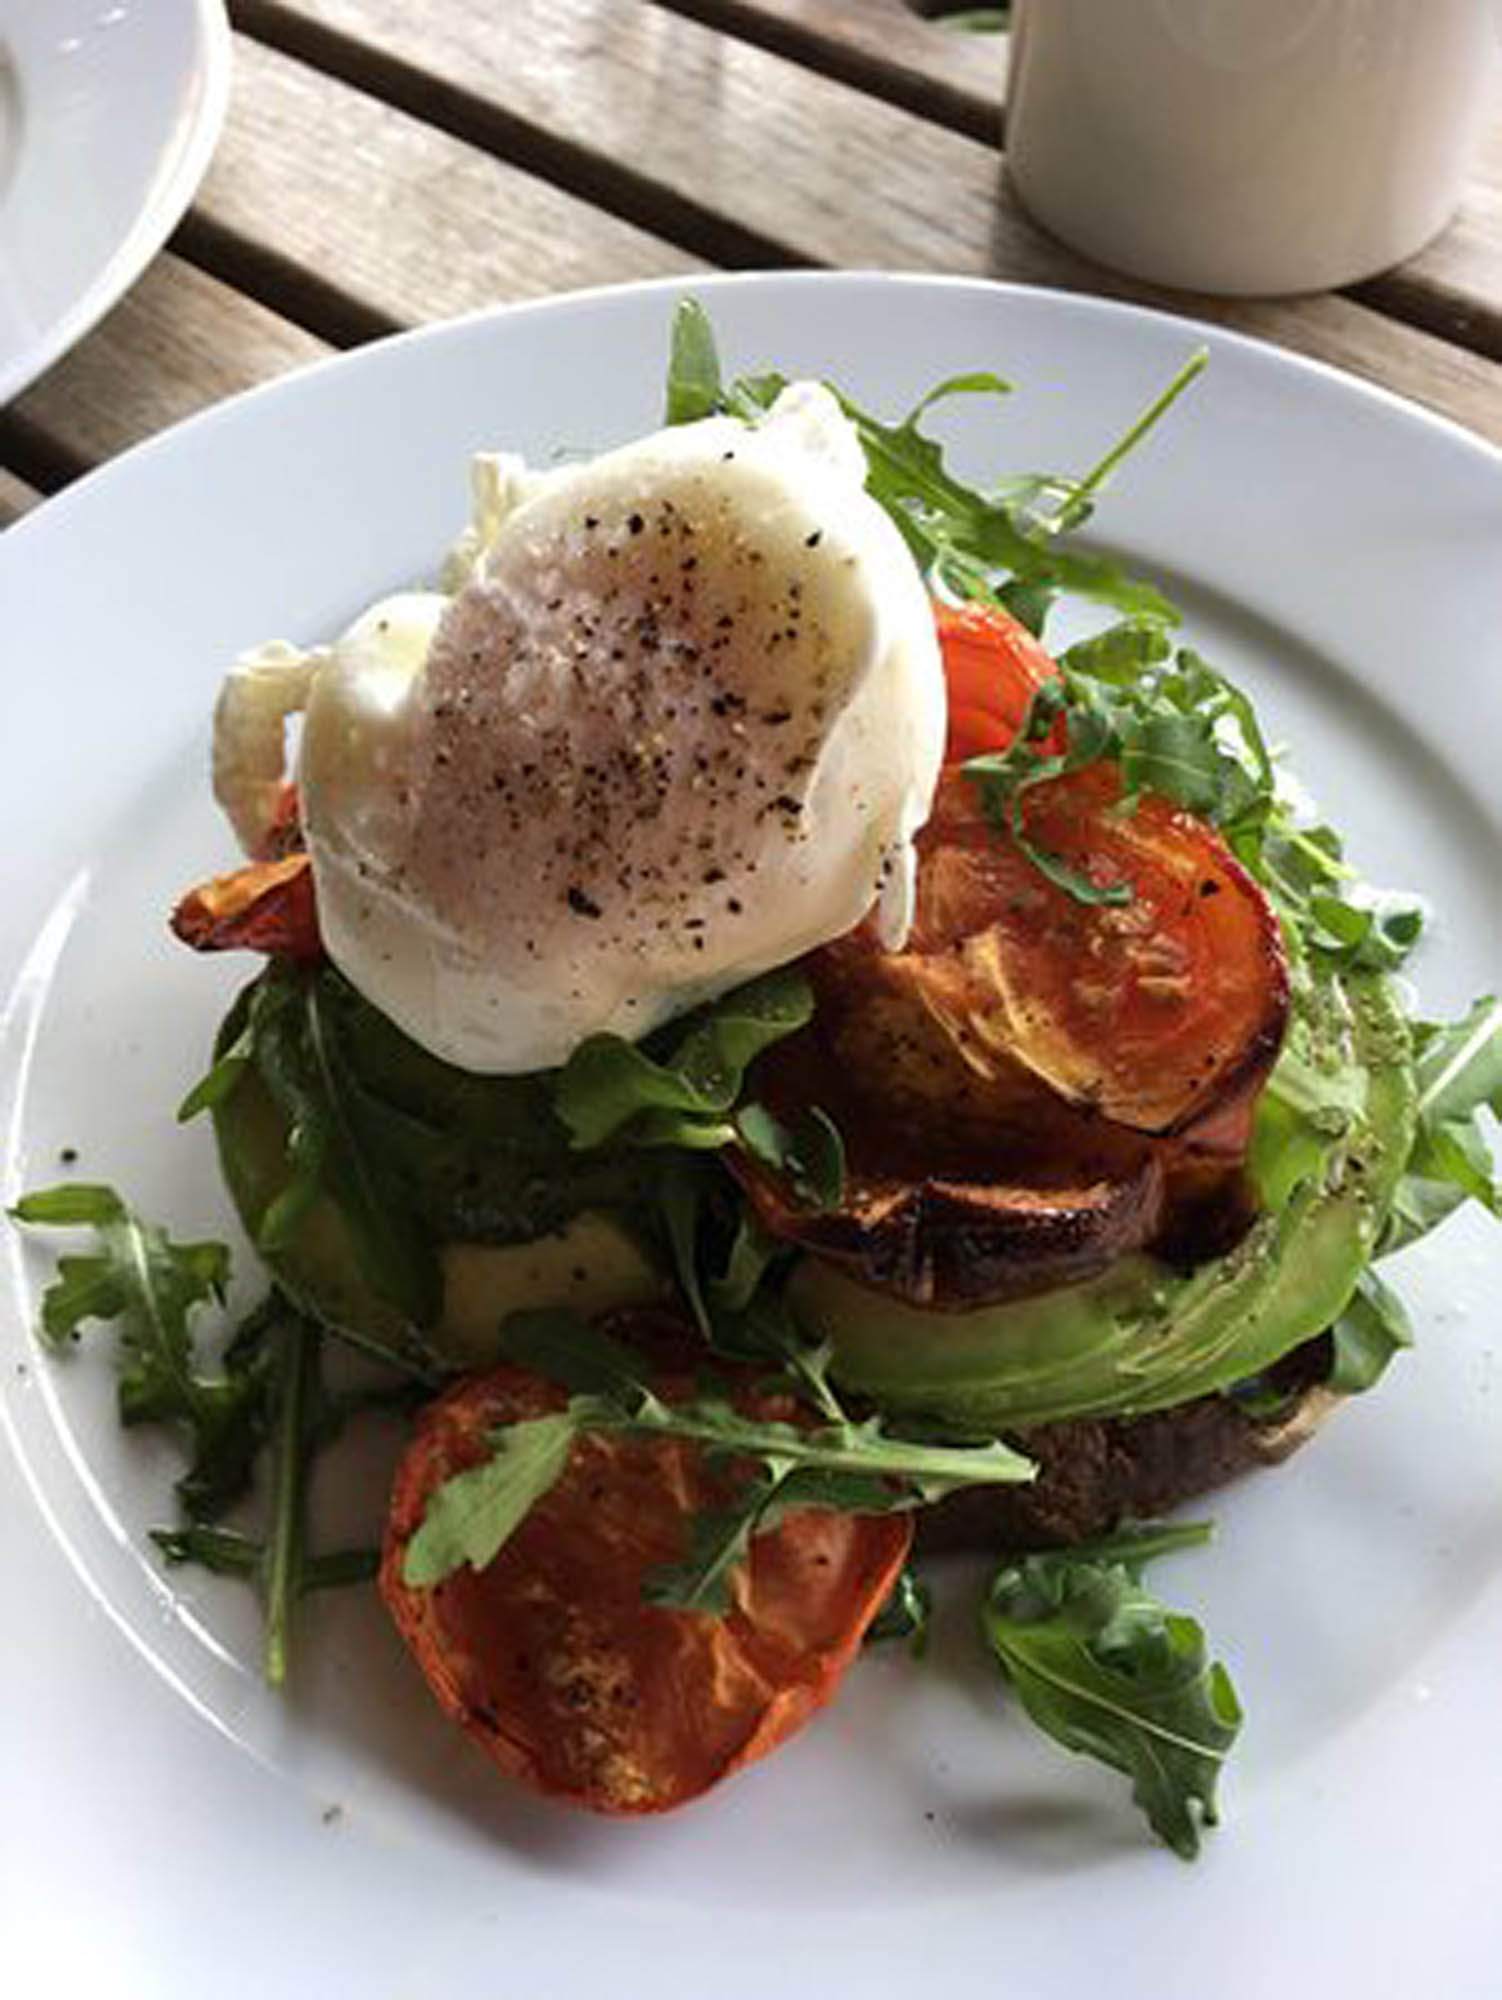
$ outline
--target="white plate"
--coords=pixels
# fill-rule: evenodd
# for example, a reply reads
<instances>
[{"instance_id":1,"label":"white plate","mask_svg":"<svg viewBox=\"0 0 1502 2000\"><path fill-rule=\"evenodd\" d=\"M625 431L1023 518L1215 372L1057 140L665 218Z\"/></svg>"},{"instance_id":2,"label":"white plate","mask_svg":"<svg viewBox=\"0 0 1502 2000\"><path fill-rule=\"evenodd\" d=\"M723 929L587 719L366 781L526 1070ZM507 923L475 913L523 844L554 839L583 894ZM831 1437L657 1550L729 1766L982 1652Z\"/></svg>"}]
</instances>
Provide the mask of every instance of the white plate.
<instances>
[{"instance_id":1,"label":"white plate","mask_svg":"<svg viewBox=\"0 0 1502 2000\"><path fill-rule=\"evenodd\" d=\"M10 400L91 328L131 284L177 223L207 165L222 122L228 91L230 40L222 0L0 0L0 407Z\"/></svg>"},{"instance_id":2,"label":"white plate","mask_svg":"<svg viewBox=\"0 0 1502 2000\"><path fill-rule=\"evenodd\" d=\"M1191 1870L1145 1841L1112 1776L1034 1743L968 1649L964 1615L930 1671L891 1655L864 1661L839 1704L783 1753L679 1817L634 1827L581 1820L512 1794L432 1708L375 1606L350 1593L309 1607L291 1696L273 1700L255 1678L253 1618L234 1586L163 1577L141 1546L167 1458L114 1426L102 1342L53 1365L27 1341L49 1246L8 1241L0 1393L14 1451L0 1451L6 1646L0 1653L0 1894L7 1959L69 1992L179 1994L263 1994L686 1994L1075 1992L1264 1997L1275 1990L1493 1992L1501 1925L1502 1404L1497 1374L1497 1243L1466 1217L1407 1260L1419 1347L1298 1461L1224 1498L1219 1548L1163 1566L1164 1591L1204 1616L1250 1711L1225 1794L1226 1821ZM376 592L426 570L466 510L465 456L478 445L595 447L656 421L673 286L647 286L513 310L385 344L263 390L136 451L26 519L0 542L0 645L12 759L1 795L6 1190L53 1180L61 1147L184 1234L225 1228L203 1133L171 1122L237 968L191 960L164 937L161 915L183 884L229 856L204 786L207 713L222 666L267 634L323 635ZM1323 369L1209 329L1103 302L933 279L783 275L702 283L730 362L826 373L891 412L952 372L995 366L1024 386L1000 414L971 404L951 421L967 471L1086 465L1203 338L1214 352L1209 379L1125 469L1097 524L1101 538L1181 591L1196 641L1250 683L1371 875L1421 889L1441 911L1418 971L1426 1003L1454 1010L1496 975L1502 459L1462 433Z\"/></svg>"}]
</instances>

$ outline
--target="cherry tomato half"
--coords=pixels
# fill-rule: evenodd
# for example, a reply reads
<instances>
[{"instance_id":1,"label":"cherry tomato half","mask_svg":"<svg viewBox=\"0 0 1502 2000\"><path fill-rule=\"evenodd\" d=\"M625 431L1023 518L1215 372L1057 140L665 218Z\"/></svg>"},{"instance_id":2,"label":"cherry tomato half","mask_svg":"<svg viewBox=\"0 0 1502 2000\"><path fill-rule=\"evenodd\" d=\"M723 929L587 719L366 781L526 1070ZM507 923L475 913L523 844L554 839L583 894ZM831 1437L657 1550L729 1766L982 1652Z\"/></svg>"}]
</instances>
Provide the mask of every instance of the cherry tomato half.
<instances>
[{"instance_id":1,"label":"cherry tomato half","mask_svg":"<svg viewBox=\"0 0 1502 2000\"><path fill-rule=\"evenodd\" d=\"M951 763L1005 748L1019 731L1033 696L1041 685L1059 673L1045 646L1022 623L1000 608L973 602L956 608L936 602L934 610L949 698L949 727L945 762Z\"/></svg>"}]
</instances>

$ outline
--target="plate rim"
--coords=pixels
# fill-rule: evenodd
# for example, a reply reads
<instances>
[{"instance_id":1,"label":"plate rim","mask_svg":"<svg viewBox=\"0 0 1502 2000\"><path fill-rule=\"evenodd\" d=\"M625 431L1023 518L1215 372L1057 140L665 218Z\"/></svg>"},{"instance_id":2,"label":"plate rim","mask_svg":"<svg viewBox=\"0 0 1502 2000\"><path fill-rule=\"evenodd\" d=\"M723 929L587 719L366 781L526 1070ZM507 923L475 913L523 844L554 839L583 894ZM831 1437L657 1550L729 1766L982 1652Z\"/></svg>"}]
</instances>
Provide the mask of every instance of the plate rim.
<instances>
[{"instance_id":1,"label":"plate rim","mask_svg":"<svg viewBox=\"0 0 1502 2000\"><path fill-rule=\"evenodd\" d=\"M226 0L189 0L191 37L188 70L198 72L203 83L196 112L177 149L172 169L150 200L143 201L124 235L70 303L39 335L8 358L0 355L0 413L6 409L86 336L124 296L149 265L188 208L219 141L227 113L233 61L233 43Z\"/></svg>"},{"instance_id":2,"label":"plate rim","mask_svg":"<svg viewBox=\"0 0 1502 2000\"><path fill-rule=\"evenodd\" d=\"M77 495L93 492L125 465L174 445L184 431L236 419L246 408L293 393L325 373L381 366L392 353L463 337L481 325L594 307L618 298L693 297L785 286L795 291L842 290L852 286L911 287L982 296L1042 300L1059 309L1128 322L1146 320L1201 336L1203 340L1281 365L1383 411L1415 429L1447 438L1502 475L1502 445L1410 396L1329 361L1167 305L1150 305L1062 287L962 274L858 267L837 270L773 268L701 273L689 272L583 286L532 298L491 303L460 314L422 322L301 363L196 410L93 466L19 517L0 537L0 551L55 517ZM220 9L224 0L195 0L208 10Z\"/></svg>"},{"instance_id":3,"label":"plate rim","mask_svg":"<svg viewBox=\"0 0 1502 2000\"><path fill-rule=\"evenodd\" d=\"M1396 404L1401 412L1428 428L1436 426L1470 446L1478 447L1485 455L1490 473L1502 470L1502 454L1464 428L1410 403L1405 399L1346 375L1342 370L1286 352L1266 342L1235 334L1226 329L1211 328L1218 342L1233 341L1270 354L1281 365L1300 364L1325 377L1332 377L1343 386L1344 391L1374 396L1384 404ZM708 290L708 283L702 279L694 282L670 278L623 286L599 287L511 307L488 308L457 321L442 322L433 327L414 329L394 337L395 341L408 342L427 339L449 327L470 324L477 320L555 309L564 304L590 303L621 292L662 296L675 292ZM163 447L181 431L196 425L206 425L230 408L289 387L326 368L350 365L376 346L389 347L392 342L382 342L348 355L331 356L320 360L309 369L302 369L255 388L154 438L103 467L87 481L79 481L79 487L93 486L138 454ZM1037 299L1044 288L1021 286L999 286L988 281L963 279L935 279L928 274L852 273L779 273L770 274L730 274L719 283L744 286L770 276L782 283L795 283L802 287L814 283L825 285L854 278L875 279L885 283L910 277L927 287L950 285L1023 295ZM1091 296L1064 292L1050 292L1048 298L1073 310L1084 307L1092 314L1099 314L1103 308L1112 313L1124 311L1134 316L1139 314L1182 327L1187 323L1182 316L1149 308L1138 308L1127 302L1094 300ZM52 504L54 530L61 533L68 525L65 494ZM27 522L0 539L0 575L5 567L4 547L13 535L19 535L22 551L27 545ZM1211 1871L1217 1866L1214 1860L1205 1863L1207 1892L1211 1889ZM1478 1864L1473 1853L1467 1872L1467 1879ZM1177 1993L1181 1990L1175 1982L1161 1990ZM1159 1901L1154 1895L1150 1900L1155 1910ZM1328 1745L1325 1754L1333 1754L1335 1746ZM38 510L37 519L50 510ZM650 1920L651 1912L648 1905L645 1914ZM742 1989L738 1983L734 1988L738 1994ZM1173 1865L1165 1858L1164 1867ZM1253 1990L1237 1988L1237 1992Z\"/></svg>"}]
</instances>

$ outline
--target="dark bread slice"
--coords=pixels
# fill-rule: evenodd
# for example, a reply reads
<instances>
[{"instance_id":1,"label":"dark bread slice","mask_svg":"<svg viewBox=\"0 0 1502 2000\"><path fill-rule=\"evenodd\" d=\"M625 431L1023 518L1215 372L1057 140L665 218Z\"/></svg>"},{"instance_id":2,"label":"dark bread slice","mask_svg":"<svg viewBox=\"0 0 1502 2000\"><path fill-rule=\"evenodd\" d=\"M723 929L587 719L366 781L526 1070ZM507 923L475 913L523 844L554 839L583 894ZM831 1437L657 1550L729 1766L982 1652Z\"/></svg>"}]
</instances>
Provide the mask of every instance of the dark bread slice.
<instances>
[{"instance_id":1,"label":"dark bread slice","mask_svg":"<svg viewBox=\"0 0 1502 2000\"><path fill-rule=\"evenodd\" d=\"M1151 1518L1263 1466L1279 1464L1312 1434L1340 1398L1326 1387L1331 1357L1329 1336L1320 1336L1297 1349L1274 1370L1268 1384L1282 1396L1274 1414L1258 1416L1228 1395L1207 1395L1179 1407L1134 1418L1077 1419L1036 1427L1012 1440L1039 1464L1039 1477L1027 1486L970 1489L950 1495L917 1516L917 1550L920 1554L968 1550L999 1554L1067 1545L1107 1535L1124 1520Z\"/></svg>"}]
</instances>

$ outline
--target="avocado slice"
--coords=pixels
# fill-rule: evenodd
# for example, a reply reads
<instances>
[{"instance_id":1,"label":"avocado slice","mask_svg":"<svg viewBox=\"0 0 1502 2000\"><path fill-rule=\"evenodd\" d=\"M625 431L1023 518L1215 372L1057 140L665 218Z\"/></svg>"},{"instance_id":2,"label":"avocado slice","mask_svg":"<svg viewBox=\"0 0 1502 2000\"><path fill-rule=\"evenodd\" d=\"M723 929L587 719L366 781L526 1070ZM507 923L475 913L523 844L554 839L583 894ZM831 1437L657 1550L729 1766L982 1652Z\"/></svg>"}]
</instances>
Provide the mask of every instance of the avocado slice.
<instances>
[{"instance_id":1,"label":"avocado slice","mask_svg":"<svg viewBox=\"0 0 1502 2000\"><path fill-rule=\"evenodd\" d=\"M949 1432L983 1435L1067 1418L1135 1415L1176 1405L1254 1377L1337 1318L1372 1253L1411 1143L1415 1094L1407 1023L1381 978L1357 976L1307 985L1298 1033L1290 1039L1290 1089L1280 1094L1277 1072L1269 1086L1266 1124L1279 1143L1253 1143L1253 1167L1281 1196L1231 1252L1184 1275L1148 1255L1130 1255L1091 1280L1029 1299L957 1314L913 1307L868 1290L827 1264L805 1257L789 1279L788 1300L806 1331L832 1348L831 1372L841 1386L868 1396L885 1410L933 1419ZM1311 1075L1321 1087L1306 1113L1296 1108ZM1285 1190L1281 1161L1297 1158L1300 1178Z\"/></svg>"},{"instance_id":2,"label":"avocado slice","mask_svg":"<svg viewBox=\"0 0 1502 2000\"><path fill-rule=\"evenodd\" d=\"M221 1172L245 1228L279 1287L297 1307L369 1351L424 1375L485 1368L498 1357L494 1335L506 1313L562 1306L591 1314L626 1305L662 1304L669 1291L667 1280L617 1214L597 1204L626 1185L619 1171L596 1170L567 1185L579 1208L524 1187L526 1199L512 1204L521 1240L457 1240L436 1246L436 1310L419 1323L383 1290L341 1205L321 1191L286 1238L269 1246L262 1241L264 1218L288 1183L290 1122L254 1062L239 1071L231 1088L211 1101ZM380 1082L417 1104L422 1101L423 1068L410 1077L392 1068L389 1045L379 1038L359 1051ZM218 1032L216 1060L237 1042L247 1021L255 986L241 994Z\"/></svg>"},{"instance_id":3,"label":"avocado slice","mask_svg":"<svg viewBox=\"0 0 1502 2000\"><path fill-rule=\"evenodd\" d=\"M670 1294L668 1283L617 1217L587 1208L544 1236L514 1245L454 1243L441 1250L442 1307L435 1323L418 1329L368 1281L343 1213L327 1196L319 1196L287 1244L257 1250L281 1289L299 1308L370 1351L420 1370L476 1370L495 1365L500 1350L494 1336L503 1317L512 1311L562 1307L591 1314L630 1305L663 1304ZM249 1073L213 1112L222 1170L242 1222L254 1241L266 1209L285 1183L287 1124L259 1077Z\"/></svg>"},{"instance_id":4,"label":"avocado slice","mask_svg":"<svg viewBox=\"0 0 1502 2000\"><path fill-rule=\"evenodd\" d=\"M441 1363L430 1329L419 1329L366 1279L348 1226L339 1207L324 1194L316 1198L291 1239L274 1250L259 1246L260 1229L268 1208L283 1189L287 1176L288 1123L258 1075L250 1070L241 1076L233 1091L213 1106L212 1117L221 1170L240 1219L276 1283L295 1306L373 1353L424 1373Z\"/></svg>"}]
</instances>

